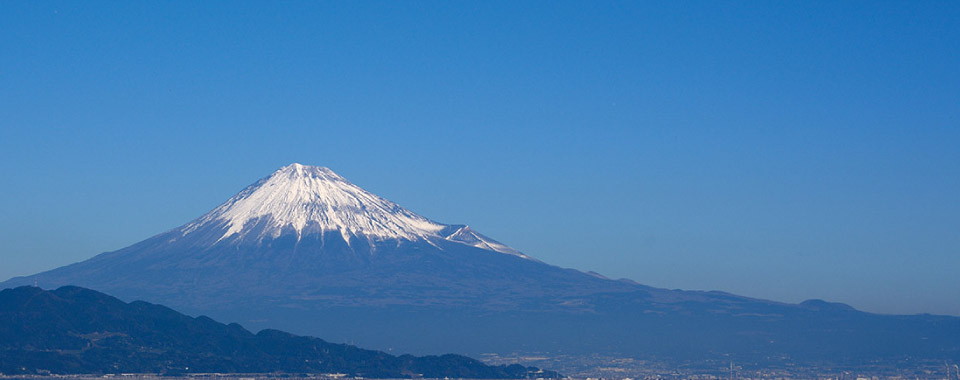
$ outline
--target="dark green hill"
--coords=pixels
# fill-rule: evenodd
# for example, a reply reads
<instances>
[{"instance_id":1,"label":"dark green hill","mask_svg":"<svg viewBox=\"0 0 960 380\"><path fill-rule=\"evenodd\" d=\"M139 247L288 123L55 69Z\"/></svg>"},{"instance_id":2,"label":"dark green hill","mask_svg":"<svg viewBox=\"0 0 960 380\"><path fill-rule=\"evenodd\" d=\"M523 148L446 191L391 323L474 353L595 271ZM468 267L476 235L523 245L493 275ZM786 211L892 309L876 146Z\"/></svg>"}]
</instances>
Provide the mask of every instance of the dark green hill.
<instances>
[{"instance_id":1,"label":"dark green hill","mask_svg":"<svg viewBox=\"0 0 960 380\"><path fill-rule=\"evenodd\" d=\"M254 335L237 324L224 325L204 316L192 318L165 307L140 301L127 303L102 293L80 287L66 286L49 292L35 287L21 287L0 291L0 372L5 374L54 373L184 373L210 372L231 373L337 373L376 378L423 377L500 378L557 377L556 373L520 366L489 366L468 357L453 355L416 357L408 355L398 356L343 344L335 344L316 338L298 336L275 330L264 330Z\"/></svg>"}]
</instances>

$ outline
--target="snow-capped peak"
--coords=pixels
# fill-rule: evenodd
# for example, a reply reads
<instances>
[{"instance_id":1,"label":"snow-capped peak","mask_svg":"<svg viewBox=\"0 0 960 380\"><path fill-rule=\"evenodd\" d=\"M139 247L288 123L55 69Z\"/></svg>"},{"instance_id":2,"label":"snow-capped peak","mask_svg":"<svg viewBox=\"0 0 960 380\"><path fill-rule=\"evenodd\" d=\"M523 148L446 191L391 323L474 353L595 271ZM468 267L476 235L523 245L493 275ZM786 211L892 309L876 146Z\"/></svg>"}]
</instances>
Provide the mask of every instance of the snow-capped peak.
<instances>
[{"instance_id":1,"label":"snow-capped peak","mask_svg":"<svg viewBox=\"0 0 960 380\"><path fill-rule=\"evenodd\" d=\"M298 237L307 232L338 231L349 244L351 236L380 239L426 240L443 239L493 251L524 257L522 253L475 232L464 226L451 226L432 221L355 185L326 167L309 166L293 163L278 170L248 187L218 207L185 226L182 232L186 235L207 225L221 226L226 230L218 241L237 235L244 238L249 238L248 234L255 233L254 238L277 237L285 232L294 231Z\"/></svg>"}]
</instances>

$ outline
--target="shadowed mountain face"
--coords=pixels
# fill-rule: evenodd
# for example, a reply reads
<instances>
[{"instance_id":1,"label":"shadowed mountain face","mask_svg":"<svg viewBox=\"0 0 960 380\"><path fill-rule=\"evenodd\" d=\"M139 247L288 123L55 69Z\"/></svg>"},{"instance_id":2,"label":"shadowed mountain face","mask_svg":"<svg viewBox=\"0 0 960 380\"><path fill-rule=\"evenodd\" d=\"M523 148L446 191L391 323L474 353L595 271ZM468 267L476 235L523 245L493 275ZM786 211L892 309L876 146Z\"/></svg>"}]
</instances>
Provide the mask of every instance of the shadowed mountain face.
<instances>
[{"instance_id":1,"label":"shadowed mountain face","mask_svg":"<svg viewBox=\"0 0 960 380\"><path fill-rule=\"evenodd\" d=\"M328 169L292 164L259 181L197 220L129 247L44 273L9 280L1 286L37 284L48 287L72 284L93 288L128 300L139 299L165 304L192 314L204 314L254 328L270 327L373 347L420 353L455 352L469 353L529 351L601 352L670 359L734 358L741 361L783 360L852 362L913 357L960 359L960 318L929 316L884 316L860 312L842 305L813 300L796 305L747 298L718 292L691 292L653 288L628 281L616 281L543 263L462 225L448 225L429 220L353 185Z\"/></svg>"},{"instance_id":2,"label":"shadowed mountain face","mask_svg":"<svg viewBox=\"0 0 960 380\"><path fill-rule=\"evenodd\" d=\"M357 376L391 378L418 376L435 377L496 378L557 377L557 373L519 366L488 366L467 357L452 355L425 357L397 356L347 345L329 343L318 338L300 337L275 330L266 330L254 335L237 324L225 325L206 317L191 318L162 306L136 301L128 304L99 292L77 287L64 287L48 292L31 286L0 291L0 374L29 374L47 371L54 373L183 373L187 372L256 373L284 372L291 373L341 373Z\"/></svg>"}]
</instances>

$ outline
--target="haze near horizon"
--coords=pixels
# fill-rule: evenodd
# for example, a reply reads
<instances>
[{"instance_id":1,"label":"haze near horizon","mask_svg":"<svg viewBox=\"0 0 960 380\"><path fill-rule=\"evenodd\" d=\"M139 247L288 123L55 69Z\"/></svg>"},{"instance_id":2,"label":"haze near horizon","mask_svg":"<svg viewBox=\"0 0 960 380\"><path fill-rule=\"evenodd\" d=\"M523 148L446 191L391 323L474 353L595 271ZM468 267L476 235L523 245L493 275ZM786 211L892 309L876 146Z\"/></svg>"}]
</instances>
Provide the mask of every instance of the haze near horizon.
<instances>
[{"instance_id":1,"label":"haze near horizon","mask_svg":"<svg viewBox=\"0 0 960 380\"><path fill-rule=\"evenodd\" d=\"M288 3L267 8L251 3L209 3L172 6L161 3L2 2L0 10L0 108L0 189L0 242L4 247L0 280L43 271L120 248L182 224L206 212L250 183L291 162L329 167L358 185L435 221L466 224L544 262L667 288L715 290L787 302L819 298L874 312L960 314L960 233L960 130L957 125L960 100L958 6L951 2L847 4L560 3Z\"/></svg>"}]
</instances>

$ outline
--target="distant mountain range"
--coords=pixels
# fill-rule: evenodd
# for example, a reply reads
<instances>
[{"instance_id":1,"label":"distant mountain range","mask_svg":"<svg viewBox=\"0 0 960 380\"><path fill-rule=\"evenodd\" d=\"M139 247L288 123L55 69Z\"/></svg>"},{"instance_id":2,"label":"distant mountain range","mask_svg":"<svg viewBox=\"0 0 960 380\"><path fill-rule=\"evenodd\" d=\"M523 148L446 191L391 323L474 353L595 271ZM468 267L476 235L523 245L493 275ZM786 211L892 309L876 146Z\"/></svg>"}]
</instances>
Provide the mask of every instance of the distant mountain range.
<instances>
[{"instance_id":1,"label":"distant mountain range","mask_svg":"<svg viewBox=\"0 0 960 380\"><path fill-rule=\"evenodd\" d=\"M742 362L797 361L844 363L917 358L960 360L960 318L928 315L895 316L864 313L841 304L813 300L794 305L715 292L668 290L545 264L464 225L440 224L366 191L326 168L291 164L254 183L208 213L191 222L128 247L61 268L0 283L0 287L38 284L44 288L78 284L129 300L141 299L168 305L192 315L207 315L253 328L279 328L296 333L402 352L423 353L457 352L470 354L524 352L605 353L671 360L727 359ZM453 196L436 189L438 196Z\"/></svg>"},{"instance_id":2,"label":"distant mountain range","mask_svg":"<svg viewBox=\"0 0 960 380\"><path fill-rule=\"evenodd\" d=\"M255 335L236 324L225 325L206 317L191 318L163 306L138 301L127 303L98 292L78 287L63 287L49 292L33 287L0 290L0 374L151 373L173 374L184 373L340 373L353 376L384 378L427 377L498 378L558 377L558 373L519 366L489 366L467 357L456 355L417 357L408 355L396 356L343 344L333 344L317 338L302 337L275 330L263 330Z\"/></svg>"}]
</instances>

